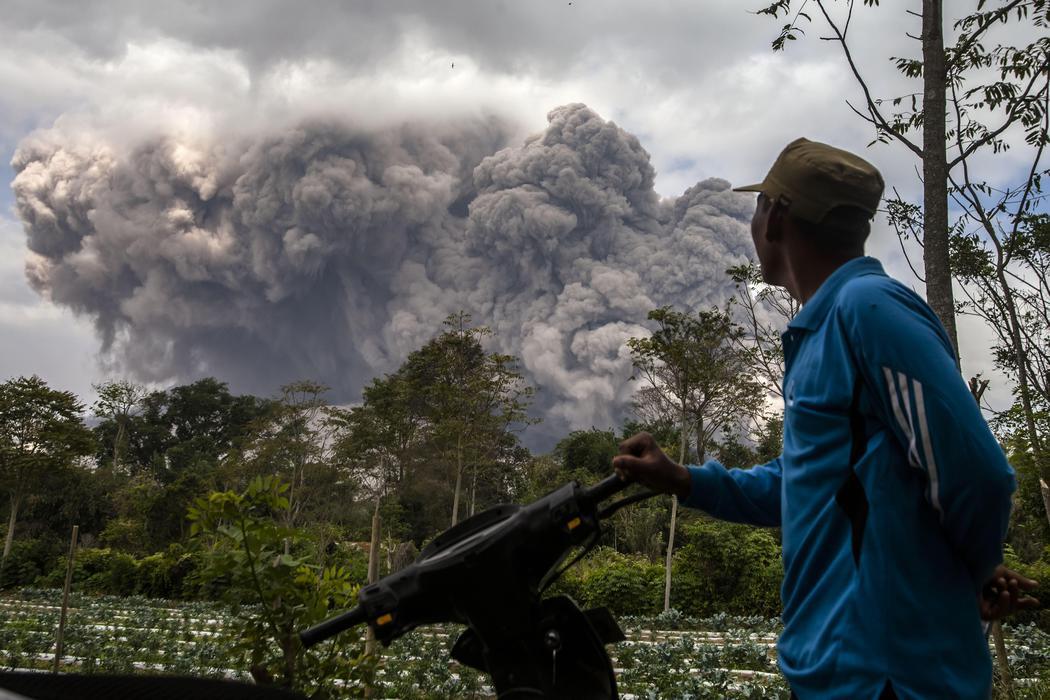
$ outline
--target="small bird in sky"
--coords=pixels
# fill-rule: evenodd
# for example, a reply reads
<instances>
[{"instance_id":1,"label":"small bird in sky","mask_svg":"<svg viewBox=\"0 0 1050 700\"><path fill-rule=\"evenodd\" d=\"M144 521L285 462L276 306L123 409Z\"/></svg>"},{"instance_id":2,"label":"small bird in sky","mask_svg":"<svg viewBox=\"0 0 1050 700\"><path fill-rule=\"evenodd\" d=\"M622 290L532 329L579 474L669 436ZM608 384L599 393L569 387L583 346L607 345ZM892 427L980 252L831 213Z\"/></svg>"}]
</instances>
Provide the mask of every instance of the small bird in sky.
<instances>
[{"instance_id":1,"label":"small bird in sky","mask_svg":"<svg viewBox=\"0 0 1050 700\"><path fill-rule=\"evenodd\" d=\"M451 62L451 68L455 69L454 68L454 62L455 61Z\"/></svg>"}]
</instances>

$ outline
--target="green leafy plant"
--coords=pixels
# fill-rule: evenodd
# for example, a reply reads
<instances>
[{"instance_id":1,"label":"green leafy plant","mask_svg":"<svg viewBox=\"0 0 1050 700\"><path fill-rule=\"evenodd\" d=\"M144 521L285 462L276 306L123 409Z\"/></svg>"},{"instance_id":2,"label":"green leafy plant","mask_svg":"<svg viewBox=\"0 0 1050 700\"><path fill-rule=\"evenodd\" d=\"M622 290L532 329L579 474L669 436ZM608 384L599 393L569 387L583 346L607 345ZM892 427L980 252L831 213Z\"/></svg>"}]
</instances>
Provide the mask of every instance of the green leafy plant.
<instances>
[{"instance_id":1,"label":"green leafy plant","mask_svg":"<svg viewBox=\"0 0 1050 700\"><path fill-rule=\"evenodd\" d=\"M349 608L357 591L345 567L315 565L293 552L309 549L301 531L278 524L289 505L285 494L289 486L274 476L254 478L243 493L213 492L189 510L193 536L203 552L203 565L198 577L221 585L226 602L232 607L234 640L231 653L245 663L256 682L293 689L312 698L339 697L351 692L350 686L336 686L334 679L345 681L360 678L366 671L359 638L343 635L307 651L298 638L299 631L328 617L330 608Z\"/></svg>"},{"instance_id":2,"label":"green leafy plant","mask_svg":"<svg viewBox=\"0 0 1050 700\"><path fill-rule=\"evenodd\" d=\"M676 556L675 571L678 590L675 603L689 615L706 616L721 612L750 615L774 616L780 612L779 590L782 574L779 546L772 532L700 517L683 528L687 543Z\"/></svg>"}]
</instances>

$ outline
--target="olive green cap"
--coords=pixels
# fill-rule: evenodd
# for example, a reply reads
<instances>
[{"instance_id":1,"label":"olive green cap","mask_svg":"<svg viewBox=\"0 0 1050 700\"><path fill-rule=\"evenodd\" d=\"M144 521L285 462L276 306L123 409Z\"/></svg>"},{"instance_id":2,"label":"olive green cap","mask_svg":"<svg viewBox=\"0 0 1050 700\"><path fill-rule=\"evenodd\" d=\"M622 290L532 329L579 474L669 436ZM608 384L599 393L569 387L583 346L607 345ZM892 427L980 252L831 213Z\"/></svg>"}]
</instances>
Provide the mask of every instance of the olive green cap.
<instances>
[{"instance_id":1,"label":"olive green cap","mask_svg":"<svg viewBox=\"0 0 1050 700\"><path fill-rule=\"evenodd\" d=\"M789 144L780 154L763 181L757 184L734 188L734 191L760 192L770 199L786 204L791 215L815 223L820 223L830 210L840 206L856 207L874 216L884 189L884 181L878 170L870 163L856 155L826 144L799 138Z\"/></svg>"}]
</instances>

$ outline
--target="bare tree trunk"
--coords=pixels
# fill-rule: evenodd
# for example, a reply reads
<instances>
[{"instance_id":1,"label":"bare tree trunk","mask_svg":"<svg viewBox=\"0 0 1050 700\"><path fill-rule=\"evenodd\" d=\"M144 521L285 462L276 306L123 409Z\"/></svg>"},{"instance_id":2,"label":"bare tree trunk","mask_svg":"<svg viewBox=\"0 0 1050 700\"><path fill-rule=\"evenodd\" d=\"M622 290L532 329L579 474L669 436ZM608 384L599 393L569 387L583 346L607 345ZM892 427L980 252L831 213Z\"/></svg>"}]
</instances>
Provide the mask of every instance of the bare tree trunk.
<instances>
[{"instance_id":1,"label":"bare tree trunk","mask_svg":"<svg viewBox=\"0 0 1050 700\"><path fill-rule=\"evenodd\" d=\"M20 506L21 496L16 496L12 495L10 502L10 510L9 521L2 557L0 560L0 573L3 569L12 547L15 528L17 520L18 511Z\"/></svg>"},{"instance_id":2,"label":"bare tree trunk","mask_svg":"<svg viewBox=\"0 0 1050 700\"><path fill-rule=\"evenodd\" d=\"M923 181L924 185L923 230L924 261L927 301L944 326L958 355L958 346L951 272L949 264L946 135L945 120L947 83L943 31L942 0L923 0L922 39L924 92L923 113Z\"/></svg>"},{"instance_id":3,"label":"bare tree trunk","mask_svg":"<svg viewBox=\"0 0 1050 700\"><path fill-rule=\"evenodd\" d=\"M454 494L454 498L451 524L454 526L458 521L458 516L462 479L463 462L462 455L462 435L457 439L456 466L456 478Z\"/></svg>"},{"instance_id":4,"label":"bare tree trunk","mask_svg":"<svg viewBox=\"0 0 1050 700\"><path fill-rule=\"evenodd\" d=\"M380 499L376 498L373 515L372 522L368 566L368 584L374 583L378 580L379 575L381 536Z\"/></svg>"},{"instance_id":5,"label":"bare tree trunk","mask_svg":"<svg viewBox=\"0 0 1050 700\"><path fill-rule=\"evenodd\" d=\"M472 516L475 514L476 498L477 472L477 465L475 464L472 474L471 497L469 515Z\"/></svg>"},{"instance_id":6,"label":"bare tree trunk","mask_svg":"<svg viewBox=\"0 0 1050 700\"><path fill-rule=\"evenodd\" d=\"M1044 479L1040 478L1040 488L1044 506L1044 509L1050 518L1050 487Z\"/></svg>"},{"instance_id":7,"label":"bare tree trunk","mask_svg":"<svg viewBox=\"0 0 1050 700\"><path fill-rule=\"evenodd\" d=\"M672 506L668 544L666 552L665 569L665 579L664 602L663 609L666 613L670 608L670 600L673 552L676 526L677 510L677 497L672 495Z\"/></svg>"},{"instance_id":8,"label":"bare tree trunk","mask_svg":"<svg viewBox=\"0 0 1050 700\"><path fill-rule=\"evenodd\" d=\"M677 497L672 495L672 507L668 542L665 565L665 585L663 609L666 613L670 608L670 602L673 550L675 536L677 512ZM680 446L678 460L679 464L684 464L687 444L686 415L683 410L680 420Z\"/></svg>"},{"instance_id":9,"label":"bare tree trunk","mask_svg":"<svg viewBox=\"0 0 1050 700\"><path fill-rule=\"evenodd\" d=\"M126 419L118 419L118 429L114 440L113 455L113 462L112 469L114 473L118 473L120 466L120 461L121 457L120 452L120 447L122 442L126 437Z\"/></svg>"},{"instance_id":10,"label":"bare tree trunk","mask_svg":"<svg viewBox=\"0 0 1050 700\"><path fill-rule=\"evenodd\" d=\"M296 470L293 464L287 497L288 507L284 518L286 527L290 529L293 527L293 522L295 505L296 483ZM284 555L287 556L290 554L290 538L284 538Z\"/></svg>"}]
</instances>

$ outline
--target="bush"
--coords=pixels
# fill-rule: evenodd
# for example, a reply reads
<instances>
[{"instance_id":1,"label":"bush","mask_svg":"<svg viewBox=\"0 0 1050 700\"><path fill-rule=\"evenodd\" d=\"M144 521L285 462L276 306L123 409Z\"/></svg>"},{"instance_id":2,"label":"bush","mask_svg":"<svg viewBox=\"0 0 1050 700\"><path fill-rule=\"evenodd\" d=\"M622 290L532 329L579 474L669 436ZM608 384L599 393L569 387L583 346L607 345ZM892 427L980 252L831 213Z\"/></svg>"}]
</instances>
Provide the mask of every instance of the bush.
<instances>
[{"instance_id":1,"label":"bush","mask_svg":"<svg viewBox=\"0 0 1050 700\"><path fill-rule=\"evenodd\" d=\"M136 593L150 597L171 599L196 597L196 589L189 577L199 566L199 558L177 544L172 544L166 552L154 554L140 559L137 564L138 569Z\"/></svg>"},{"instance_id":2,"label":"bush","mask_svg":"<svg viewBox=\"0 0 1050 700\"><path fill-rule=\"evenodd\" d=\"M39 539L23 539L12 542L12 548L5 563L3 573L0 579L0 588L12 588L33 585L40 576L50 569L52 562L57 555L61 546L59 542Z\"/></svg>"},{"instance_id":3,"label":"bush","mask_svg":"<svg viewBox=\"0 0 1050 700\"><path fill-rule=\"evenodd\" d=\"M600 548L563 576L555 591L566 594L575 599L583 608L598 607L608 607L615 615L648 615L658 613L662 608L663 568L640 556L623 554L607 548Z\"/></svg>"},{"instance_id":4,"label":"bush","mask_svg":"<svg viewBox=\"0 0 1050 700\"><path fill-rule=\"evenodd\" d=\"M733 615L757 615L771 618L780 614L781 606L779 591L782 578L781 548L772 532L751 527L718 521L705 517L683 525L682 532L686 544L675 552L672 575L672 605L692 617L707 617L721 612Z\"/></svg>"},{"instance_id":5,"label":"bush","mask_svg":"<svg viewBox=\"0 0 1050 700\"><path fill-rule=\"evenodd\" d=\"M197 591L190 580L190 575L199 565L198 558L178 545L172 545L167 551L138 559L124 552L107 548L78 548L75 558L72 579L72 590L79 592L122 596L141 595L159 598L175 598L196 597ZM42 586L61 588L64 584L66 565L66 555L53 557L50 572L31 581Z\"/></svg>"},{"instance_id":6,"label":"bush","mask_svg":"<svg viewBox=\"0 0 1050 700\"><path fill-rule=\"evenodd\" d=\"M78 548L75 557L72 578L72 589L79 592L104 593L121 596L133 595L135 587L136 571L135 560L130 554L105 548ZM55 558L50 572L41 579L40 584L48 587L61 588L64 584L67 558L65 554Z\"/></svg>"}]
</instances>

